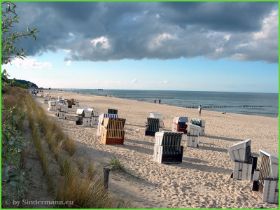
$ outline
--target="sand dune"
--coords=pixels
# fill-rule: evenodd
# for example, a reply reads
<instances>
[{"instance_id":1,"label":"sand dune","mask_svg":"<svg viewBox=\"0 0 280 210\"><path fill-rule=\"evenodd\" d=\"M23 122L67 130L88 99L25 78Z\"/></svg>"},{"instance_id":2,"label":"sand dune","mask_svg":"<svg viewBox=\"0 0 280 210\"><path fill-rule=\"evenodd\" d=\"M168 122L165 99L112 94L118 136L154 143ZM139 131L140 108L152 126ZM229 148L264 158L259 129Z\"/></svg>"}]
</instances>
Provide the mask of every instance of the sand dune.
<instances>
[{"instance_id":1,"label":"sand dune","mask_svg":"<svg viewBox=\"0 0 280 210\"><path fill-rule=\"evenodd\" d=\"M107 112L107 108L116 108L119 112L119 116L127 119L125 141L124 146L110 146L100 144L96 134L96 128L87 128L75 125L74 122L56 119L62 127L78 144L76 156L97 162L101 166L109 162L112 157L117 157L124 166L127 173L113 173L110 180L110 191L115 194L131 202L134 207L260 207L276 207L276 205L262 203L261 197L251 191L251 182L233 180L229 177L233 168L227 152L228 147L235 143L248 138L252 139L252 150L257 154L259 148L278 155L278 123L276 118L257 116L251 116L229 113L225 114L203 110L201 118L206 121L206 136L200 138L201 143L199 148L184 147L184 156L182 164L166 165L157 163L152 160L154 138L144 136L144 125L149 112L155 111L163 114L164 123L167 129L171 129L171 124L173 117L178 116L198 117L197 109L189 109L166 105L108 97L84 95L74 93L58 91L45 91L45 94L49 92L51 96L63 96L63 98L74 98L80 101L81 107L93 107L100 113Z\"/></svg>"}]
</instances>

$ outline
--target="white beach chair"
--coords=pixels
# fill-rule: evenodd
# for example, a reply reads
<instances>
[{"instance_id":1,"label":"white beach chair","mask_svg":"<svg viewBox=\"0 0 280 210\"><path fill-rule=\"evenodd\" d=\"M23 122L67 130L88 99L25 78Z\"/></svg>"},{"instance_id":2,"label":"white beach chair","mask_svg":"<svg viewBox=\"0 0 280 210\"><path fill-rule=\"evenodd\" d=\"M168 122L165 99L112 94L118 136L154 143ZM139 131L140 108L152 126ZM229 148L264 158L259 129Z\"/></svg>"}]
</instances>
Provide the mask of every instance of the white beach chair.
<instances>
[{"instance_id":1,"label":"white beach chair","mask_svg":"<svg viewBox=\"0 0 280 210\"><path fill-rule=\"evenodd\" d=\"M187 134L183 134L183 142L184 140L186 142L186 146L190 147L194 147L195 148L199 146L199 138L201 130L201 127L200 127L196 125L190 124L192 123L187 123Z\"/></svg>"},{"instance_id":2,"label":"white beach chair","mask_svg":"<svg viewBox=\"0 0 280 210\"><path fill-rule=\"evenodd\" d=\"M263 202L271 203L274 204L278 204L278 157L275 156L269 153L262 150L260 150L260 153L257 170L254 171L253 180L253 191L254 189L254 184L257 184L257 191L262 194Z\"/></svg>"},{"instance_id":3,"label":"white beach chair","mask_svg":"<svg viewBox=\"0 0 280 210\"><path fill-rule=\"evenodd\" d=\"M149 114L149 118L152 118L159 119L160 124L160 128L163 128L164 126L163 117L161 113L155 112L150 112Z\"/></svg>"},{"instance_id":4,"label":"white beach chair","mask_svg":"<svg viewBox=\"0 0 280 210\"><path fill-rule=\"evenodd\" d=\"M228 150L230 158L232 161L237 162L235 161L242 162L249 162L251 155L251 141L252 140L248 139L247 140L240 142L231 146Z\"/></svg>"},{"instance_id":5,"label":"white beach chair","mask_svg":"<svg viewBox=\"0 0 280 210\"><path fill-rule=\"evenodd\" d=\"M155 138L154 151L153 160L160 163L180 163L182 162L183 154L183 146L181 146L182 133L177 132L173 132L161 131L162 132L158 132L155 134Z\"/></svg>"},{"instance_id":6,"label":"white beach chair","mask_svg":"<svg viewBox=\"0 0 280 210\"><path fill-rule=\"evenodd\" d=\"M48 101L48 111L56 111L56 101L54 100L50 100L52 101Z\"/></svg>"},{"instance_id":7,"label":"white beach chair","mask_svg":"<svg viewBox=\"0 0 280 210\"><path fill-rule=\"evenodd\" d=\"M194 118L189 121L193 124L198 126L201 127L200 134L200 136L204 136L205 134L205 123L206 125L205 120L200 119L196 118Z\"/></svg>"},{"instance_id":8,"label":"white beach chair","mask_svg":"<svg viewBox=\"0 0 280 210\"><path fill-rule=\"evenodd\" d=\"M253 164L253 158L251 154L251 141L252 140L248 139L242 142L232 145L228 150L230 158L234 163L234 167L232 175L233 179L242 180L250 180L252 179L253 171L254 171Z\"/></svg>"}]
</instances>

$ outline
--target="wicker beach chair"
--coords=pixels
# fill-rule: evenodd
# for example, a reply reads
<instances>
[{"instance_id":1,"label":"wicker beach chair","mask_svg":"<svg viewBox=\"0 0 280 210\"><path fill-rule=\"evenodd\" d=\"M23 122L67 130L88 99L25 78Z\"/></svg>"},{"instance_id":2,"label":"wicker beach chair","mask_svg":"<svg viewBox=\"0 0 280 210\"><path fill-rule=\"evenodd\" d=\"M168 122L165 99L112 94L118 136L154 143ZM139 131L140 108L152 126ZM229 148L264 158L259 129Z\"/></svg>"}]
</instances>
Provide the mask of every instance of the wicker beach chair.
<instances>
[{"instance_id":1,"label":"wicker beach chair","mask_svg":"<svg viewBox=\"0 0 280 210\"><path fill-rule=\"evenodd\" d=\"M148 136L155 136L155 133L159 131L160 126L160 122L159 119L155 118L147 118L147 122L145 131L145 135Z\"/></svg>"},{"instance_id":2,"label":"wicker beach chair","mask_svg":"<svg viewBox=\"0 0 280 210\"><path fill-rule=\"evenodd\" d=\"M149 118L152 118L159 119L159 124L160 128L164 128L164 126L163 117L161 113L155 112L150 112L149 114Z\"/></svg>"},{"instance_id":3,"label":"wicker beach chair","mask_svg":"<svg viewBox=\"0 0 280 210\"><path fill-rule=\"evenodd\" d=\"M182 162L183 154L183 146L181 146L182 133L176 132L172 132L163 131L155 133L155 136L154 153L153 157L154 161L161 163L180 163Z\"/></svg>"},{"instance_id":4,"label":"wicker beach chair","mask_svg":"<svg viewBox=\"0 0 280 210\"><path fill-rule=\"evenodd\" d=\"M101 134L101 128L103 124L105 118L111 118L115 119L119 117L118 116L117 114L108 114L104 113L100 115L99 115L98 119L97 134L96 132L97 136L100 136Z\"/></svg>"},{"instance_id":5,"label":"wicker beach chair","mask_svg":"<svg viewBox=\"0 0 280 210\"><path fill-rule=\"evenodd\" d=\"M172 131L175 132L180 132L187 133L187 127L188 117L175 117L174 119L173 117L172 127Z\"/></svg>"},{"instance_id":6,"label":"wicker beach chair","mask_svg":"<svg viewBox=\"0 0 280 210\"><path fill-rule=\"evenodd\" d=\"M125 130L124 132L125 119L117 118L104 118L103 123L103 124L101 127L101 135L100 142L103 144L123 144L124 142Z\"/></svg>"}]
</instances>

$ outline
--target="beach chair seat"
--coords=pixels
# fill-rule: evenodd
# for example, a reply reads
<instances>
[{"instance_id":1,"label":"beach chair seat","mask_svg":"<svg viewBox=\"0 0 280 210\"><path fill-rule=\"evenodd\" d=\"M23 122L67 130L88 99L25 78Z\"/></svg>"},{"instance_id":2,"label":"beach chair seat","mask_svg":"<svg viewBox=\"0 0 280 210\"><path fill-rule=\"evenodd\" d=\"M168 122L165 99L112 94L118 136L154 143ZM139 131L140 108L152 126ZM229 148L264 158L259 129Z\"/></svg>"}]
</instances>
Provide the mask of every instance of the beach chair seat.
<instances>
[{"instance_id":1,"label":"beach chair seat","mask_svg":"<svg viewBox=\"0 0 280 210\"><path fill-rule=\"evenodd\" d=\"M78 115L76 121L76 125L82 125L83 123L83 117Z\"/></svg>"},{"instance_id":2,"label":"beach chair seat","mask_svg":"<svg viewBox=\"0 0 280 210\"><path fill-rule=\"evenodd\" d=\"M161 132L157 132L155 135L154 153L153 156L154 161L161 163L180 163L182 162L183 154L183 146L181 146L182 133L176 132L171 132L163 131Z\"/></svg>"},{"instance_id":3,"label":"beach chair seat","mask_svg":"<svg viewBox=\"0 0 280 210\"><path fill-rule=\"evenodd\" d=\"M235 161L234 163L233 178L233 179L240 180L251 180L252 176L252 163L239 162Z\"/></svg>"},{"instance_id":4,"label":"beach chair seat","mask_svg":"<svg viewBox=\"0 0 280 210\"><path fill-rule=\"evenodd\" d=\"M101 127L101 135L100 142L103 144L122 144L124 143L124 139L125 133L124 129L125 121L127 120L120 118L104 118L103 120L103 124Z\"/></svg>"},{"instance_id":5,"label":"beach chair seat","mask_svg":"<svg viewBox=\"0 0 280 210\"><path fill-rule=\"evenodd\" d=\"M147 118L147 122L145 131L145 135L148 136L155 136L155 133L159 131L160 125L159 119L157 118Z\"/></svg>"}]
</instances>

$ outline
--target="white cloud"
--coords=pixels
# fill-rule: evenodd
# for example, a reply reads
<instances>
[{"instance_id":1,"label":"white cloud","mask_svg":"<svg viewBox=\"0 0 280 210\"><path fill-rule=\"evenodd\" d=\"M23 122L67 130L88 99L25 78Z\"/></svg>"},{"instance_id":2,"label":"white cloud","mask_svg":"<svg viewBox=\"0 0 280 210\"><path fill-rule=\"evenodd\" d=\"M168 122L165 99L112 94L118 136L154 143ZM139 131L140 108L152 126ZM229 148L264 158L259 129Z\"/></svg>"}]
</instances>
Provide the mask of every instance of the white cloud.
<instances>
[{"instance_id":1,"label":"white cloud","mask_svg":"<svg viewBox=\"0 0 280 210\"><path fill-rule=\"evenodd\" d=\"M6 64L8 65L15 66L17 68L27 70L43 70L50 69L52 68L52 64L49 62L45 62L37 61L36 59L28 57L27 57L23 59L17 58L13 59L10 64Z\"/></svg>"},{"instance_id":2,"label":"white cloud","mask_svg":"<svg viewBox=\"0 0 280 210\"><path fill-rule=\"evenodd\" d=\"M253 34L253 39L257 41L257 40L261 40L269 38L271 34L274 30L278 30L278 14L277 10L273 10L270 14L270 15L263 19L262 26L262 30L258 32L254 33Z\"/></svg>"},{"instance_id":3,"label":"white cloud","mask_svg":"<svg viewBox=\"0 0 280 210\"><path fill-rule=\"evenodd\" d=\"M224 38L227 42L228 41L231 39L231 35L230 34L226 34L225 36L224 34Z\"/></svg>"},{"instance_id":4,"label":"white cloud","mask_svg":"<svg viewBox=\"0 0 280 210\"><path fill-rule=\"evenodd\" d=\"M150 48L152 49L157 48L163 45L164 43L164 42L176 39L176 36L173 35L169 33L163 33L156 35L151 41L149 47Z\"/></svg>"},{"instance_id":5,"label":"white cloud","mask_svg":"<svg viewBox=\"0 0 280 210\"><path fill-rule=\"evenodd\" d=\"M96 48L106 49L110 49L111 48L110 43L108 38L104 36L103 36L90 40L90 42L92 45L93 46Z\"/></svg>"}]
</instances>

